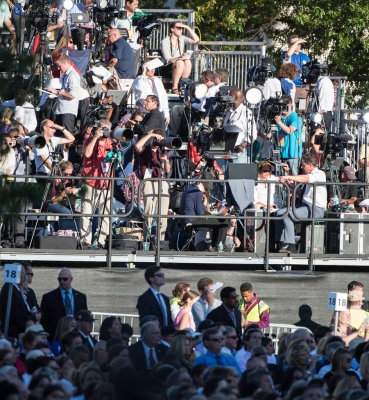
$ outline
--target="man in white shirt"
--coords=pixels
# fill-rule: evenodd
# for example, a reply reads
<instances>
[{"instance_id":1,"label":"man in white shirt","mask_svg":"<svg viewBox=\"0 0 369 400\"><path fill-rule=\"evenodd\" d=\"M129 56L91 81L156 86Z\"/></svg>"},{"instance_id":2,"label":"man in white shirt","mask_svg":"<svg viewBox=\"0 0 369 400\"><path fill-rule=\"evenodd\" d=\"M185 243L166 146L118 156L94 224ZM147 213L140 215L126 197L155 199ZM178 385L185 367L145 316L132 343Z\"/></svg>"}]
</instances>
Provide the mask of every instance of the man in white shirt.
<instances>
[{"instance_id":1,"label":"man in white shirt","mask_svg":"<svg viewBox=\"0 0 369 400\"><path fill-rule=\"evenodd\" d=\"M170 121L168 99L167 95L162 82L159 78L154 76L155 72L155 68L151 69L148 64L144 64L142 70L143 70L142 75L136 77L133 83L135 98L136 102L141 99L146 99L150 95L156 95L159 99L159 111L163 113L164 117L164 121L167 126Z\"/></svg>"},{"instance_id":2,"label":"man in white shirt","mask_svg":"<svg viewBox=\"0 0 369 400\"><path fill-rule=\"evenodd\" d=\"M323 113L323 118L326 127L330 132L333 118L334 98L334 86L331 80L328 76L323 76L318 79L318 85L316 90L318 95L318 111Z\"/></svg>"},{"instance_id":3,"label":"man in white shirt","mask_svg":"<svg viewBox=\"0 0 369 400\"><path fill-rule=\"evenodd\" d=\"M301 190L300 196L302 196L302 205L295 210L295 213L298 218L311 218L313 207L315 207L315 219L323 218L327 205L327 190L325 185L316 186L315 201L313 205L314 188L311 183L326 182L326 176L324 172L317 167L318 163L316 156L311 154L305 154L302 158L301 167L304 171L304 175L295 175L281 176L278 181L290 183L294 182L299 183L304 183L305 187ZM279 252L288 253L296 253L294 229L294 222L299 222L291 211L281 220L275 220L275 239L282 242ZM281 216L286 214L287 209L283 208L275 212L275 216Z\"/></svg>"},{"instance_id":4,"label":"man in white shirt","mask_svg":"<svg viewBox=\"0 0 369 400\"><path fill-rule=\"evenodd\" d=\"M57 145L60 144L70 143L74 141L74 136L67 130L63 127L55 124L50 120L42 120L40 127L42 136L46 139L46 145L42 148L34 148L33 151L35 156L36 170L36 174L43 175L49 175L51 171L52 165L52 161L50 156L55 150ZM64 134L64 138L54 137L56 130L60 130Z\"/></svg>"},{"instance_id":5,"label":"man in white shirt","mask_svg":"<svg viewBox=\"0 0 369 400\"><path fill-rule=\"evenodd\" d=\"M252 113L243 103L244 98L243 93L240 89L232 89L229 95L233 97L233 111L229 111L226 115L223 125L233 125L238 127L242 130L238 135L235 145L234 152L238 154L238 159L234 161L240 163L247 163L247 155L245 150L248 145L256 138L257 134L256 125Z\"/></svg>"},{"instance_id":6,"label":"man in white shirt","mask_svg":"<svg viewBox=\"0 0 369 400\"><path fill-rule=\"evenodd\" d=\"M37 120L34 108L32 104L26 101L27 95L26 90L20 89L16 91L15 99L3 102L1 105L3 109L6 108L10 108L14 110L17 106L22 108L24 111L24 115L22 112L22 119L21 124L29 131L34 131L37 126Z\"/></svg>"}]
</instances>

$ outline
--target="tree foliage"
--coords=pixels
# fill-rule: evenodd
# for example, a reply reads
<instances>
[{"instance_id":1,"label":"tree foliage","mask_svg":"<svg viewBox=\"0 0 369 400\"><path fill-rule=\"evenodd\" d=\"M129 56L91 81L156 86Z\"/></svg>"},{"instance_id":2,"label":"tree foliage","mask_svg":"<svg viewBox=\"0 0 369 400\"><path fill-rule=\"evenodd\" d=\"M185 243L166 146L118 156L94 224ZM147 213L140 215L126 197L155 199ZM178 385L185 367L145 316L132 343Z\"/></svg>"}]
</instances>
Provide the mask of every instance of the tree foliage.
<instances>
[{"instance_id":1,"label":"tree foliage","mask_svg":"<svg viewBox=\"0 0 369 400\"><path fill-rule=\"evenodd\" d=\"M194 9L196 13L196 25L200 28L202 40L267 40L272 44L266 51L280 61L281 49L289 35L296 34L308 41L305 49L312 60L315 56L328 63L330 70L348 77L349 87L347 99L350 106L364 107L368 105L369 97L369 80L368 76L369 50L369 2L365 0L348 1L344 0L286 0L282 2L277 0L243 0L239 1L231 0L227 2L216 0L205 2L201 0L177 0L177 7Z\"/></svg>"}]
</instances>

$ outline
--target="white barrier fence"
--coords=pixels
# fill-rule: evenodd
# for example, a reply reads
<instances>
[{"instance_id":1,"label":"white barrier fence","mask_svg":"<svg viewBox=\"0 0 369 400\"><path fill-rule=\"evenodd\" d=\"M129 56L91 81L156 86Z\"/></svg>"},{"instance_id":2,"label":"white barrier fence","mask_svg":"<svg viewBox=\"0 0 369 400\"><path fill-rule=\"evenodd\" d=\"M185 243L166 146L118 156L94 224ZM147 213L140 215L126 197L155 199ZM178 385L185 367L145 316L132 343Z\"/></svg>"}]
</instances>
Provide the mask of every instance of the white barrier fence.
<instances>
[{"instance_id":1,"label":"white barrier fence","mask_svg":"<svg viewBox=\"0 0 369 400\"><path fill-rule=\"evenodd\" d=\"M111 316L119 317L122 323L127 323L132 326L134 333L131 340L133 339L136 343L140 336L139 331L139 316L135 314L116 314L112 313L92 312L96 320L94 322L92 335L97 341L99 338L99 333L100 327L104 319ZM268 328L263 329L264 335L270 337L273 341L275 345L275 352L278 353L278 343L280 334L284 332L289 333L301 328L306 329L307 328L299 327L294 325L286 324L271 323Z\"/></svg>"}]
</instances>

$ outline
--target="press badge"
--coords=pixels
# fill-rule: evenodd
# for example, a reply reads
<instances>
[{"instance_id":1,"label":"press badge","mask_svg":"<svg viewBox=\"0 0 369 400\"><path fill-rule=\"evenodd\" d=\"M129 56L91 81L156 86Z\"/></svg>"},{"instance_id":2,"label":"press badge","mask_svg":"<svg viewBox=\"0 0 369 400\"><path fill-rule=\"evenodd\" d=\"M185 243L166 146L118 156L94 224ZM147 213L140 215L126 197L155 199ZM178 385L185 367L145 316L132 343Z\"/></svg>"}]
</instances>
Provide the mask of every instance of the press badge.
<instances>
[{"instance_id":1,"label":"press badge","mask_svg":"<svg viewBox=\"0 0 369 400\"><path fill-rule=\"evenodd\" d=\"M107 173L109 170L109 163L101 162L101 166L102 170L103 173Z\"/></svg>"}]
</instances>

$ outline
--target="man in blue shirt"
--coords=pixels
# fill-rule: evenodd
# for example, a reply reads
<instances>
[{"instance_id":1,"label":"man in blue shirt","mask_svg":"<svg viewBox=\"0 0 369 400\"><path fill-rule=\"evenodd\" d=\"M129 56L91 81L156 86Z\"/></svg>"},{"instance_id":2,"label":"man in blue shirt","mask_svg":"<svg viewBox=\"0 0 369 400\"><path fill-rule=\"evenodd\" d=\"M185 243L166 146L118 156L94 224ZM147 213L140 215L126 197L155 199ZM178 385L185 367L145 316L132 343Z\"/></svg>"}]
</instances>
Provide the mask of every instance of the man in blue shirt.
<instances>
[{"instance_id":1,"label":"man in blue shirt","mask_svg":"<svg viewBox=\"0 0 369 400\"><path fill-rule=\"evenodd\" d=\"M241 372L238 365L233 356L224 355L221 351L223 346L225 342L225 338L222 332L216 328L210 328L203 333L203 342L208 351L203 355L196 358L193 364L195 366L200 364L204 364L209 367L212 366L227 366L234 367L237 371L237 372L241 377Z\"/></svg>"},{"instance_id":2,"label":"man in blue shirt","mask_svg":"<svg viewBox=\"0 0 369 400\"><path fill-rule=\"evenodd\" d=\"M290 167L292 175L298 175L298 162L302 155L302 146L301 137L302 121L296 112L292 111L292 101L291 97L287 95L283 95L281 98L284 102L288 104L288 111L276 116L275 120L278 130L278 142L281 153L281 157L283 161L288 163Z\"/></svg>"},{"instance_id":3,"label":"man in blue shirt","mask_svg":"<svg viewBox=\"0 0 369 400\"><path fill-rule=\"evenodd\" d=\"M111 57L108 63L108 67L114 67L118 75L119 79L130 79L134 78L133 74L134 60L135 56L133 51L131 47L121 35L119 29L115 28L109 30L108 36L109 40L113 45Z\"/></svg>"},{"instance_id":4,"label":"man in blue shirt","mask_svg":"<svg viewBox=\"0 0 369 400\"><path fill-rule=\"evenodd\" d=\"M297 76L294 81L296 88L296 95L295 102L298 97L306 98L307 93L305 89L305 84L302 83L300 79L301 77L301 70L302 66L310 61L309 57L305 53L301 52L301 45L307 41L300 38L296 35L288 37L288 50L282 53L282 57L283 63L293 63L299 68L299 72Z\"/></svg>"}]
</instances>

